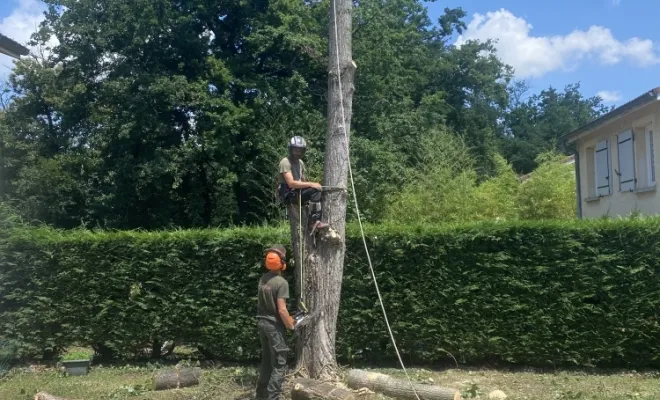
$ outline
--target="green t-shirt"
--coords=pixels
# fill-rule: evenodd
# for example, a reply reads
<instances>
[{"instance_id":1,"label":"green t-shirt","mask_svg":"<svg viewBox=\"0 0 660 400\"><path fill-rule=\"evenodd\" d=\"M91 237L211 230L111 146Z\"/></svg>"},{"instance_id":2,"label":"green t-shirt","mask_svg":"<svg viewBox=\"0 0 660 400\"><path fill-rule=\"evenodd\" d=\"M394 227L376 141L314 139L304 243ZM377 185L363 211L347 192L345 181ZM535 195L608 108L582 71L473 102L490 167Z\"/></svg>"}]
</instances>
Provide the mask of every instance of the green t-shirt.
<instances>
[{"instance_id":1,"label":"green t-shirt","mask_svg":"<svg viewBox=\"0 0 660 400\"><path fill-rule=\"evenodd\" d=\"M287 172L291 172L293 176L294 180L301 181L305 181L305 165L302 159L295 163L291 163L288 157L284 157L279 164L279 168L278 181L280 184L285 183L285 180L283 174Z\"/></svg>"},{"instance_id":2,"label":"green t-shirt","mask_svg":"<svg viewBox=\"0 0 660 400\"><path fill-rule=\"evenodd\" d=\"M266 272L261 278L259 282L258 293L258 311L257 318L267 319L276 322L282 322L282 321L277 308L277 298L288 299L289 297L289 286L287 281L281 275L271 272Z\"/></svg>"}]
</instances>

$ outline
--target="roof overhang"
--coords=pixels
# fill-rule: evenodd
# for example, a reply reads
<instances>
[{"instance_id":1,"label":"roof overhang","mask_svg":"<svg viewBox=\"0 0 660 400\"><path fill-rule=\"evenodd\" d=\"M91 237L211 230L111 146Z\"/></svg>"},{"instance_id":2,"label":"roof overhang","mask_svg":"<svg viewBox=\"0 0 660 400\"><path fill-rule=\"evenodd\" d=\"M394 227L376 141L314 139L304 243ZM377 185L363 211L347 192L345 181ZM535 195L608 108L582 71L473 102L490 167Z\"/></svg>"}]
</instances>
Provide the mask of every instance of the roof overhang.
<instances>
[{"instance_id":1,"label":"roof overhang","mask_svg":"<svg viewBox=\"0 0 660 400\"><path fill-rule=\"evenodd\" d=\"M626 116L654 102L660 101L660 87L657 87L604 115L577 129L559 138L564 142L571 143L582 137L603 126Z\"/></svg>"},{"instance_id":2,"label":"roof overhang","mask_svg":"<svg viewBox=\"0 0 660 400\"><path fill-rule=\"evenodd\" d=\"M1 34L0 35L0 53L4 54L17 59L21 56L29 55L29 49L10 38Z\"/></svg>"}]
</instances>

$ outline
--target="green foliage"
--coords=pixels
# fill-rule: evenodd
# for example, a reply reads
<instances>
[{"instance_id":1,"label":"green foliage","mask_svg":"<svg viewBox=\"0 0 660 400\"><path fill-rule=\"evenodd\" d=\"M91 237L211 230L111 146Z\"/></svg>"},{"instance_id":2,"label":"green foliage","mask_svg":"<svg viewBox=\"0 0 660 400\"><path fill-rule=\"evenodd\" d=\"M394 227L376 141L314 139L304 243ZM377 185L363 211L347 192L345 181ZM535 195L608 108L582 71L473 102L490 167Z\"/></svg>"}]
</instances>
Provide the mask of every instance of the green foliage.
<instances>
[{"instance_id":1,"label":"green foliage","mask_svg":"<svg viewBox=\"0 0 660 400\"><path fill-rule=\"evenodd\" d=\"M6 203L0 201L0 237L8 234L11 229L21 224L21 220L16 211L10 206Z\"/></svg>"},{"instance_id":2,"label":"green foliage","mask_svg":"<svg viewBox=\"0 0 660 400\"><path fill-rule=\"evenodd\" d=\"M660 366L655 354L660 351L654 338L660 334L655 315L660 293L655 283L660 265L660 220L656 219L557 222L510 222L448 226L366 225L367 241L395 336L409 362L449 361L448 351L462 363L490 360L539 365ZM255 324L256 282L263 271L261 256L269 243L288 242L289 233L284 227L211 231L63 233L47 229L31 230L17 229L4 241L0 259L0 303L2 331L11 339L18 339L22 354L53 356L72 343L110 350L119 357L142 356L145 350L164 340L201 347L207 354L226 360L251 360L260 356ZM337 341L337 356L344 361L385 361L394 357L375 294L357 228L349 225Z\"/></svg>"},{"instance_id":3,"label":"green foliage","mask_svg":"<svg viewBox=\"0 0 660 400\"><path fill-rule=\"evenodd\" d=\"M434 132L421 138L420 145L415 156L416 167L407 169L403 185L398 191L391 194L389 206L386 211L385 220L396 221L403 224L455 222L468 220L472 210L464 206L471 203L474 192L477 175L473 167L474 163L468 148L462 140L446 132Z\"/></svg>"},{"instance_id":4,"label":"green foliage","mask_svg":"<svg viewBox=\"0 0 660 400\"><path fill-rule=\"evenodd\" d=\"M552 153L542 153L536 160L539 166L528 180L521 185L518 193L517 202L521 218L530 220L541 219L570 219L575 217L577 206L575 172L575 165L564 163L565 158L561 155Z\"/></svg>"},{"instance_id":5,"label":"green foliage","mask_svg":"<svg viewBox=\"0 0 660 400\"><path fill-rule=\"evenodd\" d=\"M112 229L154 229L218 227L280 223L283 215L274 193L278 161L286 154L286 140L292 135L304 135L311 147L307 162L312 180L322 180L326 129L329 2L286 0L229 2L138 0L129 3L115 0L45 0L50 8L34 40L44 47L54 34L59 40L44 59L19 60L1 97L3 110L0 116L0 201L12 201L26 221L42 221L62 229L88 226ZM455 47L450 41L466 27L464 9L447 9L434 24L422 0L354 1L353 18L353 51L358 69L351 127L351 151L358 193L365 219L374 224L393 214L388 197L406 183L412 185L403 196L411 196L421 189L408 179L407 168L420 169L418 151L435 132L443 132L465 143L473 170L433 170L436 179L449 177L439 190L458 190L443 195L449 204L477 194L458 191L498 174L499 165L494 155L502 154L518 172L526 172L541 149L554 148L556 136L598 114L600 102L582 98L576 86L559 95L553 88L524 102L517 85L510 86L513 71L497 58L491 42L467 42ZM509 204L490 204L481 219L497 214L508 218ZM349 202L349 219L354 215Z\"/></svg>"},{"instance_id":6,"label":"green foliage","mask_svg":"<svg viewBox=\"0 0 660 400\"><path fill-rule=\"evenodd\" d=\"M512 166L499 154L493 154L494 175L480 183L468 147L461 141L447 133L437 133L422 140L418 167L408 168L405 182L397 193L389 197L383 219L392 223L415 224L436 224L462 222L513 220L574 219L576 215L576 203L574 165L564 164L565 156L555 152L546 152L537 157L538 168L523 181L514 173Z\"/></svg>"},{"instance_id":7,"label":"green foliage","mask_svg":"<svg viewBox=\"0 0 660 400\"><path fill-rule=\"evenodd\" d=\"M19 359L19 350L17 345L15 341L5 339L0 337L0 375L6 373Z\"/></svg>"},{"instance_id":8,"label":"green foliage","mask_svg":"<svg viewBox=\"0 0 660 400\"><path fill-rule=\"evenodd\" d=\"M502 116L504 121L501 125L501 137L500 144L501 152L513 166L517 173L529 173L539 165L537 158L540 154L550 151L559 151L563 153L567 151L565 144L559 142L559 138L565 134L574 130L609 111L600 98L596 96L589 98L584 97L580 91L580 84L567 85L562 92L552 87L522 99L529 87L523 82L517 82L509 87L510 102L508 111Z\"/></svg>"},{"instance_id":9,"label":"green foliage","mask_svg":"<svg viewBox=\"0 0 660 400\"><path fill-rule=\"evenodd\" d=\"M91 354L89 352L81 351L72 351L64 354L61 358L62 361L87 360L91 358Z\"/></svg>"}]
</instances>

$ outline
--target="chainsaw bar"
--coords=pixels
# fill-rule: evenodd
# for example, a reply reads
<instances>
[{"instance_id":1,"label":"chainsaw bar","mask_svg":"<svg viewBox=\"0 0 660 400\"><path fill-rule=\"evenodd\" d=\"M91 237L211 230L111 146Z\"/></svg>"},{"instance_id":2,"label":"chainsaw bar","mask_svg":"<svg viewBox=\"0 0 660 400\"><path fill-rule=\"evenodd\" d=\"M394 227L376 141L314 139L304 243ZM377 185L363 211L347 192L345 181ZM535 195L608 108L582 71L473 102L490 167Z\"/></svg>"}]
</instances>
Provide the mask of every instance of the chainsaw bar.
<instances>
[{"instance_id":1,"label":"chainsaw bar","mask_svg":"<svg viewBox=\"0 0 660 400\"><path fill-rule=\"evenodd\" d=\"M318 311L310 314L303 315L299 317L296 318L296 323L294 327L294 330L298 330L299 327L303 327L306 326L318 317L319 314Z\"/></svg>"}]
</instances>

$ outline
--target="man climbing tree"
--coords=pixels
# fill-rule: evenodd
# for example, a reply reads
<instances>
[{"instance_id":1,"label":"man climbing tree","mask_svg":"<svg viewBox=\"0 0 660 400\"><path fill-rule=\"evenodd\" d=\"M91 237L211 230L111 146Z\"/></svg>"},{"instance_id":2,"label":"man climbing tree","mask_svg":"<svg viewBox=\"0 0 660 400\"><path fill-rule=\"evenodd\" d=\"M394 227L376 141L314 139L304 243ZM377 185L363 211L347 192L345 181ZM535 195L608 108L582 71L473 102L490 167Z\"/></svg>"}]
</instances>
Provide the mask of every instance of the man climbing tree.
<instances>
[{"instance_id":1,"label":"man climbing tree","mask_svg":"<svg viewBox=\"0 0 660 400\"><path fill-rule=\"evenodd\" d=\"M322 229L328 226L321 221L322 212L321 197L322 184L315 182L307 182L305 176L305 165L302 159L307 149L306 141L301 136L295 136L290 139L288 147L288 156L283 158L279 164L279 173L278 178L280 198L285 205L298 205L300 206L309 204L312 227L312 232L318 229Z\"/></svg>"}]
</instances>

